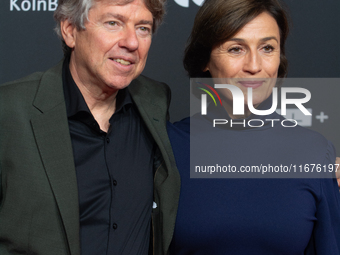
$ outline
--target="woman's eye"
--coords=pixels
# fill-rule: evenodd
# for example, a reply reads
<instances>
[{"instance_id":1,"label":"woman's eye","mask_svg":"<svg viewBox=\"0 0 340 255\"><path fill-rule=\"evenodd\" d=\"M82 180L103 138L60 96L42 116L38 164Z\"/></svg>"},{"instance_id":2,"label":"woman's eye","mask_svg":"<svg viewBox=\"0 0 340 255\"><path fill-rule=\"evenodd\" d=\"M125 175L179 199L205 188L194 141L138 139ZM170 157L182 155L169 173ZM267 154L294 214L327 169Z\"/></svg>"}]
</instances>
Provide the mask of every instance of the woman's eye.
<instances>
[{"instance_id":1,"label":"woman's eye","mask_svg":"<svg viewBox=\"0 0 340 255\"><path fill-rule=\"evenodd\" d=\"M241 47L232 47L234 48L230 48L228 51L228 52L233 53L240 53L242 49Z\"/></svg>"},{"instance_id":2,"label":"woman's eye","mask_svg":"<svg viewBox=\"0 0 340 255\"><path fill-rule=\"evenodd\" d=\"M272 52L274 49L274 47L270 45L267 45L263 47L263 50L266 52Z\"/></svg>"}]
</instances>

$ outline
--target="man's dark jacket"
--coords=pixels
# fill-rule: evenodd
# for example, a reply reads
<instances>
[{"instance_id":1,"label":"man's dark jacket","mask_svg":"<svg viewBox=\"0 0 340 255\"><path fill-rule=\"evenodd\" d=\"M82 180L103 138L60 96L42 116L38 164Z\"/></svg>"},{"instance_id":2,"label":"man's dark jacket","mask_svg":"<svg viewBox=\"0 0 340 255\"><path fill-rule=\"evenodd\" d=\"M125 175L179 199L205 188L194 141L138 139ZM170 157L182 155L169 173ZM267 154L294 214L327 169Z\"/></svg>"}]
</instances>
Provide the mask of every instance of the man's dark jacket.
<instances>
[{"instance_id":1,"label":"man's dark jacket","mask_svg":"<svg viewBox=\"0 0 340 255\"><path fill-rule=\"evenodd\" d=\"M62 84L62 62L44 73L36 73L22 79L0 86L0 255L17 254L61 255L67 254L74 255L80 255L79 222L79 209L76 176ZM169 89L165 84L140 76L129 85L129 90L142 118L158 146L162 156L155 161L154 188L154 200L157 206L153 211L152 219L153 227L153 249L155 255L167 254L173 232L179 196L180 182L169 140L166 131L166 123L169 101Z\"/></svg>"}]
</instances>

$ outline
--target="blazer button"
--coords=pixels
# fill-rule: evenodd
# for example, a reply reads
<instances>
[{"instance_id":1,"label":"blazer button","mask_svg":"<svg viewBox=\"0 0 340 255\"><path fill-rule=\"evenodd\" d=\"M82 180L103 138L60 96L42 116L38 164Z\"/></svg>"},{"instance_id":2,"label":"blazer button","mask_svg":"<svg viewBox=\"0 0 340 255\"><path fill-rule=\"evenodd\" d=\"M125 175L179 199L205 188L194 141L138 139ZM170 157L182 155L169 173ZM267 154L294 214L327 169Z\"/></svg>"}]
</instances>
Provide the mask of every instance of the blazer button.
<instances>
[{"instance_id":1,"label":"blazer button","mask_svg":"<svg viewBox=\"0 0 340 255\"><path fill-rule=\"evenodd\" d=\"M112 227L114 228L112 229L117 229L117 227L118 227L116 223L114 223Z\"/></svg>"},{"instance_id":2,"label":"blazer button","mask_svg":"<svg viewBox=\"0 0 340 255\"><path fill-rule=\"evenodd\" d=\"M117 181L115 180L113 180L113 185L116 186L117 186Z\"/></svg>"}]
</instances>

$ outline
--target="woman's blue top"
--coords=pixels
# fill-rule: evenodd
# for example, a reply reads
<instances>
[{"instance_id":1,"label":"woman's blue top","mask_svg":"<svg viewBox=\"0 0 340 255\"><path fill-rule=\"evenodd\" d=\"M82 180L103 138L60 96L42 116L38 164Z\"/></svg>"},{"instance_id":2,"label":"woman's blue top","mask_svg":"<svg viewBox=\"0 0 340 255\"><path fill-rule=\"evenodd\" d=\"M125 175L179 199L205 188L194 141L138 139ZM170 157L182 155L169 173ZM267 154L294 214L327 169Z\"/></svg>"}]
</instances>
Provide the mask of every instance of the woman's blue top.
<instances>
[{"instance_id":1,"label":"woman's blue top","mask_svg":"<svg viewBox=\"0 0 340 255\"><path fill-rule=\"evenodd\" d=\"M336 179L329 178L291 179L230 179L226 178L210 179L190 178L190 122L200 126L203 130L208 130L211 124L206 117L198 116L187 118L174 124L168 123L167 127L181 179L181 191L177 216L173 239L170 249L172 254L180 255L184 254L199 255L271 255L275 254L286 255L318 254L327 255L333 255L340 254L340 197ZM289 128L285 129L279 124L271 128L248 128L233 130L222 128L219 135L221 140L231 145L225 152L226 161L238 166L263 159L269 159L277 165L291 164L291 159L297 158L306 163L311 163L317 161L323 164L335 164L335 153L333 145L318 133L301 127ZM272 118L283 118L274 112ZM251 141L245 139L251 135Z\"/></svg>"}]
</instances>

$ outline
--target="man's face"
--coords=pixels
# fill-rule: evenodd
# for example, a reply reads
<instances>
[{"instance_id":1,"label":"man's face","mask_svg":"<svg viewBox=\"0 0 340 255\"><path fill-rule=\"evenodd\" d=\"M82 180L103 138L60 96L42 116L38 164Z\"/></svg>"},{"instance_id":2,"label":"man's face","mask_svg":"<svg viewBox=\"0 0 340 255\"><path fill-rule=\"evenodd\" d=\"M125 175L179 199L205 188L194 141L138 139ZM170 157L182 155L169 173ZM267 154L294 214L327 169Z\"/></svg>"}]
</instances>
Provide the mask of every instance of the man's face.
<instances>
[{"instance_id":1,"label":"man's face","mask_svg":"<svg viewBox=\"0 0 340 255\"><path fill-rule=\"evenodd\" d=\"M65 40L66 44L73 49L70 62L70 67L72 75L76 82L80 82L91 86L95 85L99 87L103 90L114 90L121 89L129 85L132 80L141 74L144 68L151 43L153 18L151 13L147 8L142 0L134 0L133 2L123 5L117 5L116 1L95 1L94 6L89 10L88 20L85 24L86 30L78 30L71 24L72 29L68 29L72 32L71 40Z\"/></svg>"}]
</instances>

